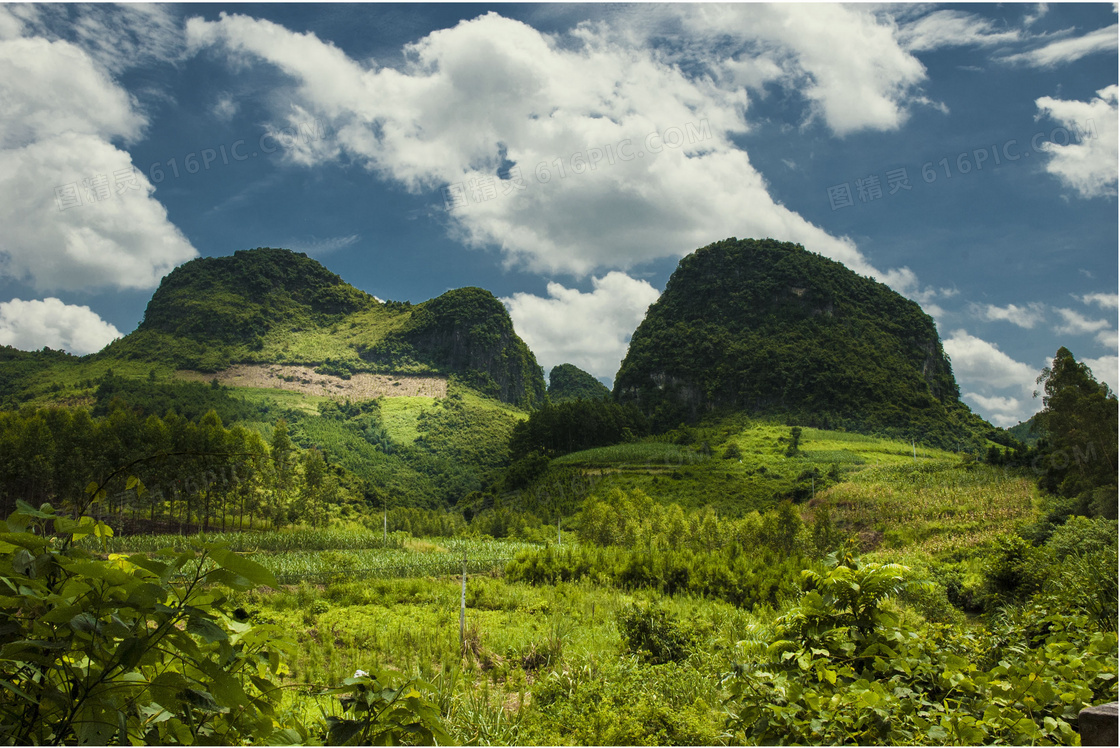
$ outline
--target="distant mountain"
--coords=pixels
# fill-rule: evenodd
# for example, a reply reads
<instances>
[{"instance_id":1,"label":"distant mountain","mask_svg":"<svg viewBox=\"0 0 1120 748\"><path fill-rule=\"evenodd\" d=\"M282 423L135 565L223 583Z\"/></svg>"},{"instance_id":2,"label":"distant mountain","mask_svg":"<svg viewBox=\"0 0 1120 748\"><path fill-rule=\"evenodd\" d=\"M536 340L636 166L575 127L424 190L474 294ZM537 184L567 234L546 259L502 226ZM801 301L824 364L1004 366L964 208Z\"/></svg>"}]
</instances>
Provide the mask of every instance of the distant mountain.
<instances>
[{"instance_id":1,"label":"distant mountain","mask_svg":"<svg viewBox=\"0 0 1120 748\"><path fill-rule=\"evenodd\" d=\"M770 240L728 239L700 249L682 259L663 293L635 332L615 382L614 396L621 402L635 402L663 428L694 421L711 412L741 412L808 425L882 433L950 448L973 446L995 429L961 404L958 388L932 319L916 304L883 285L798 245Z\"/></svg>"},{"instance_id":2,"label":"distant mountain","mask_svg":"<svg viewBox=\"0 0 1120 748\"><path fill-rule=\"evenodd\" d=\"M1036 430L1036 421L1034 416L1031 418L1012 427L1006 429L1006 431L1019 441L1028 446L1032 446L1040 440L1041 436L1040 430Z\"/></svg>"},{"instance_id":3,"label":"distant mountain","mask_svg":"<svg viewBox=\"0 0 1120 748\"><path fill-rule=\"evenodd\" d=\"M600 400L611 395L611 391L591 374L569 363L554 366L549 375L548 392L550 401L554 404L580 399L593 400Z\"/></svg>"},{"instance_id":4,"label":"distant mountain","mask_svg":"<svg viewBox=\"0 0 1120 748\"><path fill-rule=\"evenodd\" d=\"M232 256L195 259L177 268L164 278L151 300L138 330L113 343L93 358L160 362L178 368L214 372L238 363L315 365L321 373L349 376L358 372L456 375L473 388L506 402L532 408L546 401L544 376L531 351L514 331L507 310L490 292L476 288L457 289L416 306L403 301L384 303L350 285L306 255L281 249L262 248L235 252Z\"/></svg>"}]
</instances>

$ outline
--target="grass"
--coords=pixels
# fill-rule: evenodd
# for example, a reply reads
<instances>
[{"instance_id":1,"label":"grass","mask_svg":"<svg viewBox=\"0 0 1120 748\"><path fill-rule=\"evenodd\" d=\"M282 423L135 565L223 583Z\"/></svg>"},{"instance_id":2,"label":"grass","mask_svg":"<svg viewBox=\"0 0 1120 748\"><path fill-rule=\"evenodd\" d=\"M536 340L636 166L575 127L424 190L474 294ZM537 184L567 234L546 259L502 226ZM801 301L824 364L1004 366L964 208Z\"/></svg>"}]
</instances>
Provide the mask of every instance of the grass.
<instances>
[{"instance_id":1,"label":"grass","mask_svg":"<svg viewBox=\"0 0 1120 748\"><path fill-rule=\"evenodd\" d=\"M846 529L861 535L866 545L891 549L905 548L935 557L958 555L983 546L998 534L1011 532L1034 515L1035 485L1029 476L1017 475L992 466L945 460L917 465L902 463L865 468L851 475L849 481L829 488L818 499L829 504L833 520Z\"/></svg>"},{"instance_id":2,"label":"grass","mask_svg":"<svg viewBox=\"0 0 1120 748\"><path fill-rule=\"evenodd\" d=\"M412 444L420 434L417 428L417 421L422 411L434 404L435 398L417 396L413 397L386 398L381 401L381 417L383 425L395 443Z\"/></svg>"}]
</instances>

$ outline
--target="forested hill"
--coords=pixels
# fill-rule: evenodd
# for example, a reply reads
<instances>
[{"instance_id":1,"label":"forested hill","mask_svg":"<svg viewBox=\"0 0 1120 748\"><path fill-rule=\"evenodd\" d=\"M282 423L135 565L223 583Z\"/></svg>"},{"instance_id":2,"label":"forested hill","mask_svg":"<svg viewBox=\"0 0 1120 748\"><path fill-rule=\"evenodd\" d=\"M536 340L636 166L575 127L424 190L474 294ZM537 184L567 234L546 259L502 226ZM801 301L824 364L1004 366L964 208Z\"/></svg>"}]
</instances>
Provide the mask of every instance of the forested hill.
<instances>
[{"instance_id":1,"label":"forested hill","mask_svg":"<svg viewBox=\"0 0 1120 748\"><path fill-rule=\"evenodd\" d=\"M635 332L615 383L615 398L638 404L661 428L695 420L710 411L744 411L754 415L773 415L806 425L878 432L953 448L976 441L995 430L960 403L958 388L932 319L916 304L877 282L795 244L774 241L728 239L700 249L682 259L663 293Z\"/></svg>"},{"instance_id":2,"label":"forested hill","mask_svg":"<svg viewBox=\"0 0 1120 748\"><path fill-rule=\"evenodd\" d=\"M306 255L281 249L260 248L235 252L233 256L202 258L184 264L166 276L153 296L138 329L95 355L94 359L151 361L179 368L216 372L238 363L314 365L323 373L347 377L358 372L455 375L479 391L510 403L530 408L545 402L544 376L531 351L514 331L507 310L490 292L476 288L457 289L420 304L382 302L350 285Z\"/></svg>"},{"instance_id":3,"label":"forested hill","mask_svg":"<svg viewBox=\"0 0 1120 748\"><path fill-rule=\"evenodd\" d=\"M554 404L580 399L595 400L601 400L610 396L610 390L592 375L570 363L565 363L552 368L549 375L548 392L550 401Z\"/></svg>"}]
</instances>

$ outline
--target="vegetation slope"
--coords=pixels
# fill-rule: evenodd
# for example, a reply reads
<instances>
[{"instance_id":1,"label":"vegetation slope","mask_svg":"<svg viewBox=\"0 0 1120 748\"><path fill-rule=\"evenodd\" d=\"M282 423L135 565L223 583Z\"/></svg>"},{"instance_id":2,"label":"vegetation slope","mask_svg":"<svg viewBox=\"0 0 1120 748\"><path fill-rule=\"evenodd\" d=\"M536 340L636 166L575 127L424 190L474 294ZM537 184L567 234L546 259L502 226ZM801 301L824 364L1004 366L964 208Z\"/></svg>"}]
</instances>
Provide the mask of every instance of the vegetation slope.
<instances>
[{"instance_id":1,"label":"vegetation slope","mask_svg":"<svg viewBox=\"0 0 1120 748\"><path fill-rule=\"evenodd\" d=\"M615 399L638 404L662 428L695 421L713 411L737 411L759 416L777 416L802 425L882 433L946 448L958 448L961 440L976 448L998 433L959 401L959 392L932 319L916 304L885 286L797 245L773 240L726 240L701 248L682 259L662 295L635 332L615 382Z\"/></svg>"}]
</instances>

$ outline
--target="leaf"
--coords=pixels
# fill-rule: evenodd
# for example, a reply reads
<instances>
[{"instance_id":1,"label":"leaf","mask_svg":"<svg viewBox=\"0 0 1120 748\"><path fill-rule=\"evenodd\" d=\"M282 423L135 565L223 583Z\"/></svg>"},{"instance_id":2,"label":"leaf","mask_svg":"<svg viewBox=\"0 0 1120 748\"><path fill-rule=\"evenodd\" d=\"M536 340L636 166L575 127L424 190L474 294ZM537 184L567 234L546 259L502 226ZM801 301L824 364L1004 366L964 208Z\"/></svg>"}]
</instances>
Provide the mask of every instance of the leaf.
<instances>
[{"instance_id":1,"label":"leaf","mask_svg":"<svg viewBox=\"0 0 1120 748\"><path fill-rule=\"evenodd\" d=\"M228 633L214 622L214 621L200 615L191 615L187 621L186 629L190 633L201 637L209 643L228 640Z\"/></svg>"}]
</instances>

